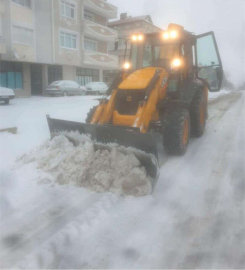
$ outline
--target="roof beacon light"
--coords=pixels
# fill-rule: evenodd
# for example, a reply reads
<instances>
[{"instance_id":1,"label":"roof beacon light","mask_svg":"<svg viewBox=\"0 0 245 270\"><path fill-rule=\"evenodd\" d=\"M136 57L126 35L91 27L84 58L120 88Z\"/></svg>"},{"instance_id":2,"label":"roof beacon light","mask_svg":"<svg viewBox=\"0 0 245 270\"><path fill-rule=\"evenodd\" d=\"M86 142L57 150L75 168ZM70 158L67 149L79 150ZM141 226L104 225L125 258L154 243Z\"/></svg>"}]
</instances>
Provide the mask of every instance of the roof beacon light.
<instances>
[{"instance_id":1,"label":"roof beacon light","mask_svg":"<svg viewBox=\"0 0 245 270\"><path fill-rule=\"evenodd\" d=\"M143 41L144 37L141 33L140 35L134 35L131 37L132 41L135 41L133 42L138 41Z\"/></svg>"},{"instance_id":2,"label":"roof beacon light","mask_svg":"<svg viewBox=\"0 0 245 270\"><path fill-rule=\"evenodd\" d=\"M174 30L169 32L164 32L163 34L163 38L166 39L172 38L170 39L175 38L178 36L178 32Z\"/></svg>"},{"instance_id":3,"label":"roof beacon light","mask_svg":"<svg viewBox=\"0 0 245 270\"><path fill-rule=\"evenodd\" d=\"M176 38L178 34L177 35L177 31L171 31L170 34L171 38Z\"/></svg>"},{"instance_id":4,"label":"roof beacon light","mask_svg":"<svg viewBox=\"0 0 245 270\"><path fill-rule=\"evenodd\" d=\"M169 39L169 34L170 33L166 32L164 33L163 34L163 38L165 39Z\"/></svg>"},{"instance_id":5,"label":"roof beacon light","mask_svg":"<svg viewBox=\"0 0 245 270\"><path fill-rule=\"evenodd\" d=\"M144 39L143 35L138 35L138 38L137 36L138 41L142 41Z\"/></svg>"}]
</instances>

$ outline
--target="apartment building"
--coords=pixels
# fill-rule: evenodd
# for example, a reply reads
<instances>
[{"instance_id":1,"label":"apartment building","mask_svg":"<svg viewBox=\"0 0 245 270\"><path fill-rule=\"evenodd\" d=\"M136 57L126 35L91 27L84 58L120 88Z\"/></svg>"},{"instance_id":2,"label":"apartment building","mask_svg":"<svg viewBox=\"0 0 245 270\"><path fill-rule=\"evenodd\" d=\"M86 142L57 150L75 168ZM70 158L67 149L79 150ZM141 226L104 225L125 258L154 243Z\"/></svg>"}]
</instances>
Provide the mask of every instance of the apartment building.
<instances>
[{"instance_id":1,"label":"apartment building","mask_svg":"<svg viewBox=\"0 0 245 270\"><path fill-rule=\"evenodd\" d=\"M0 71L1 74L0 79L1 85L7 87L14 89L17 96L43 95L47 85L56 80L73 80L83 85L91 81L103 81L103 72L107 70L118 69L118 56L108 54L108 43L114 43L118 36L117 31L107 27L108 19L112 19L117 17L117 8L104 0L0 0L0 57L1 62Z\"/></svg>"}]
</instances>

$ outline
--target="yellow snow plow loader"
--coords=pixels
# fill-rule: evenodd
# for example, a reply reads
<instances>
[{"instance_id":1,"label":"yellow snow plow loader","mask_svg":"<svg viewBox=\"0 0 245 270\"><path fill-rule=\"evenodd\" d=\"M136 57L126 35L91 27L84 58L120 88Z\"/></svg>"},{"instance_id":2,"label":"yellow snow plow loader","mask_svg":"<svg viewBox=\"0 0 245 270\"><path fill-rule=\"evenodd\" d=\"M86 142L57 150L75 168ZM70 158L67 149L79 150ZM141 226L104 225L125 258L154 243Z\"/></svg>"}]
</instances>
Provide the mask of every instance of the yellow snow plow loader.
<instances>
[{"instance_id":1,"label":"yellow snow plow loader","mask_svg":"<svg viewBox=\"0 0 245 270\"><path fill-rule=\"evenodd\" d=\"M158 176L158 155L156 137L161 136L164 148L169 154L180 155L184 154L187 150L190 134L197 137L203 134L207 117L208 90L213 92L220 90L223 74L222 65L214 33L210 32L200 35L196 35L185 30L181 25L169 24L168 29L162 32L146 34L138 33L130 37L130 55L107 92L107 96L100 99L99 104L91 109L87 116L86 123L82 123L53 119L47 116L50 131L52 136L64 131L78 131L82 134L87 134L93 139L97 148L109 147L108 143L115 143L134 153L150 177L156 180Z\"/></svg>"}]
</instances>

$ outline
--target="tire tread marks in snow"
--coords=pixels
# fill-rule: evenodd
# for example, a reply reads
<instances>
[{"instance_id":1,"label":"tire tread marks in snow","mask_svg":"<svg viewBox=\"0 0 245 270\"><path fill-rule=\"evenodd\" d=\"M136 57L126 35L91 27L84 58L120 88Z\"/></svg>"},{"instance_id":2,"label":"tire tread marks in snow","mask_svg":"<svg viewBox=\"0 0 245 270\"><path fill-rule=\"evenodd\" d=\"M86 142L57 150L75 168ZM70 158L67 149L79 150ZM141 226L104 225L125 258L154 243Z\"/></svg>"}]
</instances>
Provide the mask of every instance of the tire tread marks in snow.
<instances>
[{"instance_id":1,"label":"tire tread marks in snow","mask_svg":"<svg viewBox=\"0 0 245 270\"><path fill-rule=\"evenodd\" d=\"M37 269L41 268L50 269L58 269L65 259L63 254L66 254L69 250L70 246L76 245L77 241L82 242L83 237L86 237L90 230L96 229L101 223L109 214L112 209L120 202L120 197L110 194L104 196L90 207L86 211L66 225L53 236L36 249L30 254L15 265L14 268L18 269L21 268L33 268Z\"/></svg>"}]
</instances>

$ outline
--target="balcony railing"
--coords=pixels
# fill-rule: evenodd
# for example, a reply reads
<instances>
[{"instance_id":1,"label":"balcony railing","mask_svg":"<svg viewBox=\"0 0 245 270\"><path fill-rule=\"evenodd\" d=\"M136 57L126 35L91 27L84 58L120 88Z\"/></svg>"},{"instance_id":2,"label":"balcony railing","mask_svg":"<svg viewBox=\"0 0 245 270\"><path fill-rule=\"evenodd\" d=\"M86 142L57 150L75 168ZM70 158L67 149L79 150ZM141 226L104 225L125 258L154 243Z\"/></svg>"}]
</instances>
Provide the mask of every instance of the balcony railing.
<instances>
[{"instance_id":1,"label":"balcony railing","mask_svg":"<svg viewBox=\"0 0 245 270\"><path fill-rule=\"evenodd\" d=\"M105 1L101 0L85 0L84 3L86 9L88 9L93 12L108 18L108 19L112 19L117 18L117 7L114 6Z\"/></svg>"},{"instance_id":2,"label":"balcony railing","mask_svg":"<svg viewBox=\"0 0 245 270\"><path fill-rule=\"evenodd\" d=\"M115 40L118 36L118 32L105 26L101 25L91 21L83 19L84 33L87 38L88 37L99 40L102 40L108 42L115 42Z\"/></svg>"},{"instance_id":3,"label":"balcony railing","mask_svg":"<svg viewBox=\"0 0 245 270\"><path fill-rule=\"evenodd\" d=\"M97 52L84 50L83 53L84 64L88 64L96 66L100 66L114 68L118 68L118 57L113 55Z\"/></svg>"}]
</instances>

